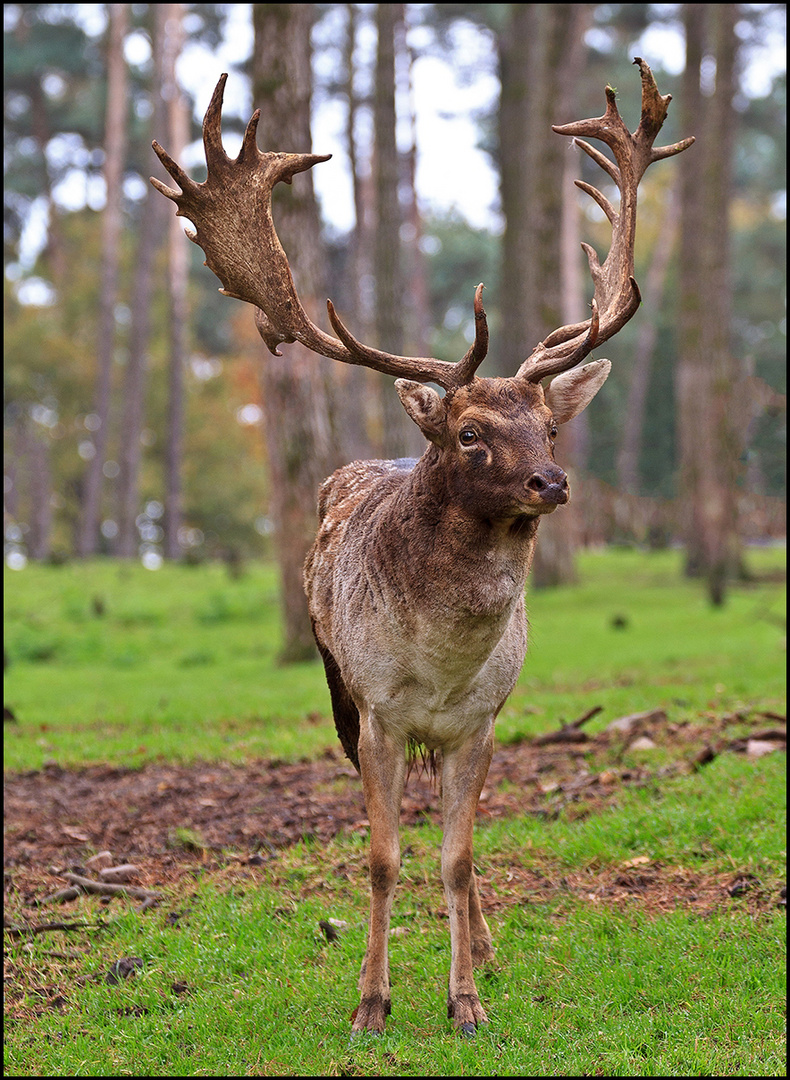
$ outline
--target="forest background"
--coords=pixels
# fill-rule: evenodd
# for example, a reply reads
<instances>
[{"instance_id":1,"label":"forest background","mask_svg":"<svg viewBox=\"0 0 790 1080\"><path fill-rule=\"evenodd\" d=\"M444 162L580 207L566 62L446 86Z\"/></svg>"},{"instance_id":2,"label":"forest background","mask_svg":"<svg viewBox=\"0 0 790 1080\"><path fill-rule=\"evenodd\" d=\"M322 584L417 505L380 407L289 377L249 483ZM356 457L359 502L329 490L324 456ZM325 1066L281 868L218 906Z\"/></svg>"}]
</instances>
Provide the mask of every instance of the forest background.
<instances>
[{"instance_id":1,"label":"forest background","mask_svg":"<svg viewBox=\"0 0 790 1080\"><path fill-rule=\"evenodd\" d=\"M263 109L258 145L270 150L334 152L334 160L297 179L274 212L302 297L331 298L358 338L391 351L459 359L471 341L473 288L483 280L493 344L482 374L512 374L537 342L556 326L583 318L592 290L580 240L607 252L611 228L597 204L573 186L574 177L600 184L600 172L550 126L602 113L608 83L631 130L638 124L639 80L632 58L642 55L673 102L660 142L697 137L690 151L651 170L641 186L636 270L645 302L635 318L606 348L614 371L593 407L570 425L557 454L573 476L574 506L542 524L535 583L571 581L577 547L597 544L684 545L686 573L701 577L714 604L724 602L728 580L749 574L748 544L783 540L785 533L785 365L786 139L785 6L777 4L517 4L129 5L7 4L4 8L5 559L21 571L29 561L112 555L158 569L164 559L242 561L274 554L279 558L286 619L283 658L299 658L313 649L297 572L315 526L315 491L321 478L350 458L421 453L420 435L403 413L388 378L284 350L282 361L267 354L245 305L224 298L169 204L148 185L149 174L165 178L149 146L154 137L198 179L205 177L199 124L220 72L230 71L224 123L227 150L233 155L253 107Z\"/></svg>"}]
</instances>

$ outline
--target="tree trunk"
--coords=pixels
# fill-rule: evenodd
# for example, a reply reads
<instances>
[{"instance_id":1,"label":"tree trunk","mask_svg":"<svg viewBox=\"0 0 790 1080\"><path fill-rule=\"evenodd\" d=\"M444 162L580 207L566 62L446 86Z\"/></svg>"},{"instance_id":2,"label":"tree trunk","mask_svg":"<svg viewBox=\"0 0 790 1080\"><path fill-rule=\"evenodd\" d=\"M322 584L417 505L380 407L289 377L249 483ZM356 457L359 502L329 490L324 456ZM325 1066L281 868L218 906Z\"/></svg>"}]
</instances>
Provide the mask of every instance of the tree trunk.
<instances>
[{"instance_id":1,"label":"tree trunk","mask_svg":"<svg viewBox=\"0 0 790 1080\"><path fill-rule=\"evenodd\" d=\"M30 532L28 539L28 548L30 556L37 560L44 560L49 556L51 549L52 517L52 484L50 450L52 445L47 431L41 431L39 425L28 422L28 438L31 490Z\"/></svg>"},{"instance_id":2,"label":"tree trunk","mask_svg":"<svg viewBox=\"0 0 790 1080\"><path fill-rule=\"evenodd\" d=\"M407 214L408 244L405 249L406 261L406 306L408 331L406 344L408 355L431 356L431 319L428 275L425 255L422 248L423 224L416 186L416 177L418 157L416 113L414 102L412 73L415 59L412 51L404 39L403 49L408 65L408 94L411 135L407 164L407 178L409 197ZM407 29L405 22L403 26L404 38Z\"/></svg>"},{"instance_id":3,"label":"tree trunk","mask_svg":"<svg viewBox=\"0 0 790 1080\"><path fill-rule=\"evenodd\" d=\"M640 488L639 458L642 447L646 405L654 351L658 332L658 320L669 264L679 230L679 208L676 190L673 186L668 193L661 224L642 293L645 303L637 338L634 363L629 384L623 436L617 459L617 488L628 495L638 495Z\"/></svg>"},{"instance_id":4,"label":"tree trunk","mask_svg":"<svg viewBox=\"0 0 790 1080\"><path fill-rule=\"evenodd\" d=\"M400 232L403 221L399 197L400 170L396 136L396 34L403 24L403 4L377 4L376 9L377 47L374 93L374 182L376 213L374 248L375 304L375 328L378 347L391 353L404 354L404 310L405 294L403 277ZM382 451L384 458L396 458L423 451L424 442L402 408L390 378L381 376Z\"/></svg>"},{"instance_id":5,"label":"tree trunk","mask_svg":"<svg viewBox=\"0 0 790 1080\"><path fill-rule=\"evenodd\" d=\"M737 117L732 105L735 83L737 5L684 5L687 45L687 60L683 91L684 123L697 128L701 137L686 161L681 161L681 257L678 379L676 384L681 454L681 487L687 575L704 577L710 600L716 606L724 602L726 578L738 565L736 483L739 454L738 432L734 429L732 393L739 374L730 350L732 295L730 275L730 206L733 134ZM715 87L710 86L711 61L715 62Z\"/></svg>"},{"instance_id":6,"label":"tree trunk","mask_svg":"<svg viewBox=\"0 0 790 1080\"><path fill-rule=\"evenodd\" d=\"M183 228L178 218L172 215L168 236L168 286L170 303L167 428L165 454L165 499L164 536L165 556L176 560L181 554L178 533L181 525L182 505L181 473L184 430L184 396L183 379L186 360L187 295L189 253ZM188 104L177 82L175 66L184 42L183 3L165 4L165 39L163 49L163 93L167 121L168 149L174 160L181 160L183 149L189 141L190 117Z\"/></svg>"},{"instance_id":7,"label":"tree trunk","mask_svg":"<svg viewBox=\"0 0 790 1080\"><path fill-rule=\"evenodd\" d=\"M298 343L282 347L282 357L265 354L260 368L270 480L271 514L280 573L284 639L280 655L282 663L303 660L316 655L302 581L303 561L317 529L316 504L318 483L340 463L332 454L331 419L332 362L314 354ZM257 141L268 150L310 152L311 66L310 33L314 17L313 4L256 4L252 6L255 43L252 66L253 98L262 109ZM308 171L295 178L292 186L278 185L273 198L276 228L288 257L303 304L311 318L319 322L324 268L312 174Z\"/></svg>"},{"instance_id":8,"label":"tree trunk","mask_svg":"<svg viewBox=\"0 0 790 1080\"><path fill-rule=\"evenodd\" d=\"M51 548L52 510L52 489L49 433L33 420L28 405L20 408L7 410L7 420L13 420L14 438L13 452L5 466L6 482L9 486L4 498L4 509L7 524L27 521L28 528L24 540L30 558L36 560L48 558Z\"/></svg>"},{"instance_id":9,"label":"tree trunk","mask_svg":"<svg viewBox=\"0 0 790 1080\"><path fill-rule=\"evenodd\" d=\"M352 177L355 224L348 241L346 309L342 318L360 340L370 340L371 334L362 293L363 276L371 274L366 240L369 223L366 219L355 132L360 103L354 80L354 59L359 14L355 4L345 4L347 19L343 51L343 73L347 103L345 142ZM358 365L337 365L335 376L338 385L337 418L338 433L342 436L343 456L349 460L364 459L374 456L369 434L370 402L379 381L372 372Z\"/></svg>"},{"instance_id":10,"label":"tree trunk","mask_svg":"<svg viewBox=\"0 0 790 1080\"><path fill-rule=\"evenodd\" d=\"M102 244L101 287L97 342L97 376L94 411L99 421L93 439L94 455L88 462L84 483L81 519L77 542L77 554L82 557L93 555L97 549L104 463L107 449L110 412L113 356L115 339L115 307L118 283L119 247L122 223L122 178L127 139L127 74L123 51L123 43L128 24L128 4L110 4L109 9L109 31L107 53L107 92L104 175L106 186L106 204L102 217Z\"/></svg>"},{"instance_id":11,"label":"tree trunk","mask_svg":"<svg viewBox=\"0 0 790 1080\"><path fill-rule=\"evenodd\" d=\"M563 181L568 151L551 126L575 119L574 96L584 59L583 30L589 15L586 5L511 5L509 22L499 41L501 96L499 120L499 148L502 204L507 224L503 240L502 298L501 319L507 330L498 365L503 375L512 375L537 342L566 321L564 311L579 302L572 294L576 267L566 256L563 264L563 234L569 232L567 216L565 229L558 227L563 220ZM575 510L566 508L541 523L531 581L537 586L565 583L575 580L574 552L579 524ZM568 427L560 444L563 467L573 474L573 431ZM563 289L563 265L568 279Z\"/></svg>"},{"instance_id":12,"label":"tree trunk","mask_svg":"<svg viewBox=\"0 0 790 1080\"><path fill-rule=\"evenodd\" d=\"M132 290L129 354L124 375L121 427L118 521L117 555L126 558L135 557L139 546L136 520L140 512L139 476L141 460L141 436L144 419L144 406L151 325L151 307L154 284L154 264L169 221L167 207L160 195L150 185L142 208ZM153 5L153 23L152 34L154 74L151 90L152 107L150 132L155 136L161 136L165 129L165 113L162 92L166 5ZM151 172L168 183L170 179L152 153Z\"/></svg>"}]
</instances>

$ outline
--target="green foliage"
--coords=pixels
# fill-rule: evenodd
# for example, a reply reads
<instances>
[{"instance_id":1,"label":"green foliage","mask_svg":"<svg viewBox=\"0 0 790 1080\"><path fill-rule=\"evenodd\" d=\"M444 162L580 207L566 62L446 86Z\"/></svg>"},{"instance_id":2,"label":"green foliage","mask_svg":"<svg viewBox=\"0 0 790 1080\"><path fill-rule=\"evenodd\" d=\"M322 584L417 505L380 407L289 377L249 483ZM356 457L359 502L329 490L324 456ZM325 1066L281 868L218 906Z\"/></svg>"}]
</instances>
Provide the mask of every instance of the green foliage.
<instances>
[{"instance_id":1,"label":"green foliage","mask_svg":"<svg viewBox=\"0 0 790 1080\"><path fill-rule=\"evenodd\" d=\"M4 434L6 459L17 461L15 519L28 524L33 514L30 480L17 444L17 424L31 416L37 437L47 446L53 492L53 551L70 551L79 509L79 495L85 464L79 449L91 437L86 422L94 407L100 222L98 213L86 209L64 218L62 240L67 259L73 269L58 304L44 308L19 303L8 281L5 288L5 383L7 399ZM188 301L195 312L207 309L192 329L193 349L185 375L186 421L183 481L185 526L201 531L205 540L196 547L203 558L233 551L243 558L265 554L267 544L254 524L265 513L266 488L263 440L259 425L238 423L239 410L260 399L252 349L239 358L215 347L231 348L234 335L225 321L235 312L216 306L217 289L200 275L194 277ZM168 308L161 297L153 307L140 498L140 512L150 500L162 500L166 425ZM113 418L108 449L108 462L120 460L119 420L130 328L127 316L131 300L131 270L136 254L134 233L124 232L122 255L124 287L119 298L118 337L113 375ZM104 494L104 516L114 518L117 480L108 478ZM199 337L200 326L208 327L208 340Z\"/></svg>"},{"instance_id":2,"label":"green foliage","mask_svg":"<svg viewBox=\"0 0 790 1080\"><path fill-rule=\"evenodd\" d=\"M6 153L4 175L4 253L7 258L18 254L18 245L25 220L35 199L50 193L74 166L94 173L99 162L91 152L100 145L103 129L101 119L102 74L100 53L65 5L39 4L5 5L4 48L4 139ZM59 136L59 153L46 156L48 143Z\"/></svg>"},{"instance_id":3,"label":"green foliage","mask_svg":"<svg viewBox=\"0 0 790 1080\"><path fill-rule=\"evenodd\" d=\"M474 335L473 300L476 287L482 280L485 284L484 304L488 304L488 294L494 299L498 293L499 267L499 240L485 230L473 228L457 215L430 218L425 224L425 241L429 278L429 300L433 326L432 355L455 360L464 355ZM488 322L492 340L492 357L486 365L489 371L495 367L498 323L495 302Z\"/></svg>"}]
</instances>

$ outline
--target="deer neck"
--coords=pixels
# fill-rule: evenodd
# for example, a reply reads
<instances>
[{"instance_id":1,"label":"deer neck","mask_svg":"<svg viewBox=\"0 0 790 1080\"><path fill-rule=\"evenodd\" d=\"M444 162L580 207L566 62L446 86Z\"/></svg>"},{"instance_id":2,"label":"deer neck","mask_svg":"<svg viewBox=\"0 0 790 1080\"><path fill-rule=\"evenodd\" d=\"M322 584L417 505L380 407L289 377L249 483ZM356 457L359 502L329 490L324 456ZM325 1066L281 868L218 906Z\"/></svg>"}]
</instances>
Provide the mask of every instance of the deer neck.
<instances>
[{"instance_id":1,"label":"deer neck","mask_svg":"<svg viewBox=\"0 0 790 1080\"><path fill-rule=\"evenodd\" d=\"M473 506L459 502L452 489L452 483L443 469L436 448L430 446L395 495L380 538L392 554L399 573L408 573L415 591L437 590L437 584L453 582L445 591L447 603L465 613L498 615L506 613L522 597L535 546L538 520L525 518L493 520L477 512Z\"/></svg>"}]
</instances>

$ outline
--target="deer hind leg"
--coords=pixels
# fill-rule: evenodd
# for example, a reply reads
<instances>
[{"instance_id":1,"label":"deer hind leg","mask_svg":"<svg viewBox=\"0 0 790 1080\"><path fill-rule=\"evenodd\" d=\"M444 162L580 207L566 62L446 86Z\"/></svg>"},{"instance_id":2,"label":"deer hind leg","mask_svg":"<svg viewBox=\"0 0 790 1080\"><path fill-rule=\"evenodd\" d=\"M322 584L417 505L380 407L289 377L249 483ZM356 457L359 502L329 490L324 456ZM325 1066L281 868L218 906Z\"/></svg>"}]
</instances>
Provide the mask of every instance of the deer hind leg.
<instances>
[{"instance_id":1,"label":"deer hind leg","mask_svg":"<svg viewBox=\"0 0 790 1080\"><path fill-rule=\"evenodd\" d=\"M451 962L448 991L448 1014L455 1026L466 1034L472 1034L478 1023L487 1022L487 1016L480 1002L473 976L474 962L481 963L493 956L490 932L483 917L473 867L473 829L477 804L489 768L493 746L493 723L489 725L455 751L443 753L442 798L444 836L442 848L442 876L448 908L451 938Z\"/></svg>"},{"instance_id":2,"label":"deer hind leg","mask_svg":"<svg viewBox=\"0 0 790 1080\"><path fill-rule=\"evenodd\" d=\"M386 1017L390 1012L390 990L388 948L389 925L393 898L400 866L399 831L400 809L405 779L405 745L389 736L375 718L369 715L361 715L358 751L366 806L370 827L370 852L369 859L371 894L370 916L367 948L359 980L361 1000L354 1014L352 1031L383 1031Z\"/></svg>"}]
</instances>

